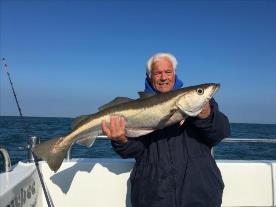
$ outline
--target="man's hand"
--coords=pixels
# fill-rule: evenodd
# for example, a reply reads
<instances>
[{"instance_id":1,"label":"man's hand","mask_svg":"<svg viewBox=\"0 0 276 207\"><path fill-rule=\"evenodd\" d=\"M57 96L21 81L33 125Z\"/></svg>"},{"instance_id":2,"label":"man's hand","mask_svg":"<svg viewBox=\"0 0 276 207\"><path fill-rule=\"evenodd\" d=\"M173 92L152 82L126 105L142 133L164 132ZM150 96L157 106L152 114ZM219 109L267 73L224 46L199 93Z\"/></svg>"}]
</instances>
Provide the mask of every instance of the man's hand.
<instances>
[{"instance_id":1,"label":"man's hand","mask_svg":"<svg viewBox=\"0 0 276 207\"><path fill-rule=\"evenodd\" d=\"M211 109L209 101L208 103L206 103L201 112L198 114L198 118L203 119L207 118L207 116L208 118L211 112Z\"/></svg>"},{"instance_id":2,"label":"man's hand","mask_svg":"<svg viewBox=\"0 0 276 207\"><path fill-rule=\"evenodd\" d=\"M106 121L103 121L102 124L102 128L103 132L110 140L117 141L123 144L127 142L128 140L125 135L125 120L123 117L117 116L111 116L110 120L110 124L109 127L107 126Z\"/></svg>"}]
</instances>

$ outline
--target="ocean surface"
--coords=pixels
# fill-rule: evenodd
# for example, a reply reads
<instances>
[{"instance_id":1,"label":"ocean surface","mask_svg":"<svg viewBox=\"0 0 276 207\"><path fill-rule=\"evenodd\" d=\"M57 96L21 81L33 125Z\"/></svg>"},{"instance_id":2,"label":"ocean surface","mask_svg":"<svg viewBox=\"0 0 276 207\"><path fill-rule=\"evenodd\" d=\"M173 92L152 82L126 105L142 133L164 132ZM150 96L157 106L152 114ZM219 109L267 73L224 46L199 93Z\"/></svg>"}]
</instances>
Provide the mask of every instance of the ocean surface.
<instances>
[{"instance_id":1,"label":"ocean surface","mask_svg":"<svg viewBox=\"0 0 276 207\"><path fill-rule=\"evenodd\" d=\"M13 165L17 163L20 160L25 160L27 157L26 147L28 138L32 136L37 136L43 141L55 137L63 135L69 132L71 127L72 118L59 118L37 117L26 117L0 116L0 146L3 146L8 149L11 159ZM265 160L276 160L276 144L268 144L252 143L248 144L244 143L221 143L215 147L215 159ZM257 138L276 139L276 124L257 124L235 123L231 123L231 138ZM118 158L119 156L113 151L109 140L105 139L97 139L92 147L88 148L78 145L74 145L71 152L71 156L74 158L82 157L89 158ZM2 170L2 158L0 155L0 170Z\"/></svg>"}]
</instances>

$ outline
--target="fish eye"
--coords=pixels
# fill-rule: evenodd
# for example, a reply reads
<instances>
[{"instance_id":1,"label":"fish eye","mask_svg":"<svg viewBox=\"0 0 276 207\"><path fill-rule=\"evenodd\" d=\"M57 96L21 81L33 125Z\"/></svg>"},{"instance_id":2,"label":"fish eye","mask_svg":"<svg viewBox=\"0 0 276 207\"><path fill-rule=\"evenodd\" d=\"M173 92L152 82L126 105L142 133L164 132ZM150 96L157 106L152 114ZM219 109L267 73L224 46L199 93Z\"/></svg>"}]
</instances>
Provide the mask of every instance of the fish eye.
<instances>
[{"instance_id":1,"label":"fish eye","mask_svg":"<svg viewBox=\"0 0 276 207\"><path fill-rule=\"evenodd\" d=\"M204 93L204 89L202 88L198 88L196 91L198 95L203 95Z\"/></svg>"}]
</instances>

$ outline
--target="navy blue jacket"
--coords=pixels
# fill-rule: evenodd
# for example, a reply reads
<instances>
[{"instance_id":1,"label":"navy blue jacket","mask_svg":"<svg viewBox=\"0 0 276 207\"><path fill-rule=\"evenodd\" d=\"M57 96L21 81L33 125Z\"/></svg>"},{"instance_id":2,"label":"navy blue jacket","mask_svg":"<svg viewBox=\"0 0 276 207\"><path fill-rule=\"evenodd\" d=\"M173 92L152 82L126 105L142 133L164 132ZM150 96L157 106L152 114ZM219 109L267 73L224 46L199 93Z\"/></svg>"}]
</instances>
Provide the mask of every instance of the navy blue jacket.
<instances>
[{"instance_id":1,"label":"navy blue jacket","mask_svg":"<svg viewBox=\"0 0 276 207\"><path fill-rule=\"evenodd\" d=\"M112 141L112 145L115 151L123 158L135 158L136 162L130 176L131 188L131 199L133 207L220 207L222 200L222 196L224 185L220 172L211 154L211 148L218 143L224 138L230 136L230 128L228 119L223 113L219 112L218 106L214 99L210 99L211 113L209 117L205 119L201 119L194 117L188 117L182 126L178 123L160 130L155 131L147 135L132 139L130 138L126 144L122 144Z\"/></svg>"}]
</instances>

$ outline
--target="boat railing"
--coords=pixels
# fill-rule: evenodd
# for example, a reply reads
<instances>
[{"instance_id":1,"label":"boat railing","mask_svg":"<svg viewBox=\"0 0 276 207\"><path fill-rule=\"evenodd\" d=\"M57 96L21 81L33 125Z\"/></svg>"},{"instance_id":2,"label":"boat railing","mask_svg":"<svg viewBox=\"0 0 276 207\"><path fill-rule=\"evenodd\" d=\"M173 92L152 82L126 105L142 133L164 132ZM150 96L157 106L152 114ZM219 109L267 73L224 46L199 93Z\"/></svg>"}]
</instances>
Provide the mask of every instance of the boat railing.
<instances>
[{"instance_id":1,"label":"boat railing","mask_svg":"<svg viewBox=\"0 0 276 207\"><path fill-rule=\"evenodd\" d=\"M268 144L276 144L276 138L271 139L259 138L226 138L222 140L222 143L249 143ZM4 147L0 147L0 153L2 154L4 161L4 171L6 172L11 171L11 162L9 154L6 148ZM38 145L40 141L39 138L35 137L30 137L29 142L27 147L28 153L28 158L29 162L33 162L32 149L37 143ZM68 162L71 158L71 150L72 146L76 143L73 143L70 147L67 153L66 160L68 160ZM98 135L97 139L107 139L107 137L103 135L99 136ZM214 148L212 148L211 153L214 158Z\"/></svg>"},{"instance_id":2,"label":"boat railing","mask_svg":"<svg viewBox=\"0 0 276 207\"><path fill-rule=\"evenodd\" d=\"M240 138L226 138L222 140L222 143L249 143L268 144L276 144L276 138L269 139L265 138ZM11 162L9 154L6 148L0 146L0 155L1 153L4 160L3 165L4 163L4 171L6 172L11 171ZM32 153L31 151L34 146L39 143L39 139L36 137L31 137L28 144L27 148L28 152L28 161L31 162L33 162L34 157L33 159ZM73 143L70 147L67 153L66 160L68 160L68 162L71 158L71 150L72 146L76 143ZM107 137L105 136L98 136L97 139L107 139ZM211 153L214 158L214 148L212 148Z\"/></svg>"},{"instance_id":3,"label":"boat railing","mask_svg":"<svg viewBox=\"0 0 276 207\"><path fill-rule=\"evenodd\" d=\"M259 138L226 138L222 140L222 143L250 143L267 144L276 144L276 139L271 139L263 138L265 139ZM211 150L211 153L213 157L215 156L215 152L213 147Z\"/></svg>"},{"instance_id":4,"label":"boat railing","mask_svg":"<svg viewBox=\"0 0 276 207\"><path fill-rule=\"evenodd\" d=\"M11 171L12 167L11 169L11 161L8 151L5 147L0 147L0 154L2 154L4 167L4 172L8 172Z\"/></svg>"},{"instance_id":5,"label":"boat railing","mask_svg":"<svg viewBox=\"0 0 276 207\"><path fill-rule=\"evenodd\" d=\"M227 143L263 143L276 144L276 138L274 139L270 139L254 138L255 139L251 138L227 138L223 140L222 141L222 142Z\"/></svg>"},{"instance_id":6,"label":"boat railing","mask_svg":"<svg viewBox=\"0 0 276 207\"><path fill-rule=\"evenodd\" d=\"M249 138L226 138L221 141L224 143L250 143L267 144L276 144L276 138L274 139L267 139L255 138L257 139ZM66 160L70 160L71 158L71 147L75 144L73 143L67 153ZM107 136L101 135L102 136L98 136L97 139L107 139ZM214 156L214 148L213 147L211 151L213 158Z\"/></svg>"}]
</instances>

